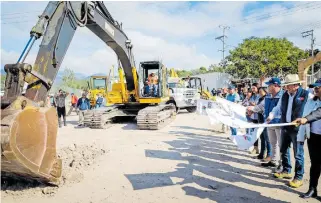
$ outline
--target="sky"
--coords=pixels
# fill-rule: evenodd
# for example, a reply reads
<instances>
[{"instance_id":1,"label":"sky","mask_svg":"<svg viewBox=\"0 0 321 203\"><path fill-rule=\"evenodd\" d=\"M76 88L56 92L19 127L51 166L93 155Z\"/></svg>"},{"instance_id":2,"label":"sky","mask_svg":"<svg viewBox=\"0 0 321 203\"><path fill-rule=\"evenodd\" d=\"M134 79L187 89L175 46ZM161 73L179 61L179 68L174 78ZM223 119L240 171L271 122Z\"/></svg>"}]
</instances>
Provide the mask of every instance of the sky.
<instances>
[{"instance_id":1,"label":"sky","mask_svg":"<svg viewBox=\"0 0 321 203\"><path fill-rule=\"evenodd\" d=\"M316 48L321 49L321 2L267 2L246 2L242 1L232 2L134 2L104 2L107 8L115 20L123 23L123 29L132 42L136 66L141 61L160 60L169 68L191 70L202 66L208 67L212 64L218 64L222 59L222 52L217 51L222 49L222 42L214 39L222 35L221 25L230 26L226 31L227 50L231 50L245 39L252 36L261 37L286 37L297 46L303 49L308 49L311 43L310 38L302 38L301 32L313 29L316 40ZM48 2L1 2L1 67L8 63L15 63L27 42L29 38L29 32L46 6ZM64 59L60 71L67 67L78 73L89 75L97 73L107 73L113 64L117 67L117 58L114 52L87 28L78 28ZM25 62L33 64L36 57L41 39L38 39Z\"/></svg>"}]
</instances>

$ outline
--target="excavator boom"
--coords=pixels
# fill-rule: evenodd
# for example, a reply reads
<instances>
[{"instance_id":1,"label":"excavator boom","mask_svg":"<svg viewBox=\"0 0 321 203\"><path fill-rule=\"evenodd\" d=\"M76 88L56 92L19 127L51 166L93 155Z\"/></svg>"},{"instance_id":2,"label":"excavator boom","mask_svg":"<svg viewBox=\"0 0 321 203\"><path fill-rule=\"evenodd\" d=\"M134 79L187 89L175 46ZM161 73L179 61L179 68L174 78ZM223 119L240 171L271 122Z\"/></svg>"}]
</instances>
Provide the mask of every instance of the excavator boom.
<instances>
[{"instance_id":1,"label":"excavator boom","mask_svg":"<svg viewBox=\"0 0 321 203\"><path fill-rule=\"evenodd\" d=\"M134 58L132 52L132 44L122 29L120 24L114 20L102 2L91 2L83 1L79 2L59 1L50 1L36 24L32 29L30 33L30 38L17 63L5 65L6 76L5 87L5 93L1 103L1 125L2 139L1 148L2 152L1 167L2 172L27 178L36 178L43 181L57 181L61 175L61 160L57 159L56 154L56 141L58 124L58 120L56 110L52 107L45 107L47 95L52 86L77 27L87 27L94 33L105 43L114 50L120 62L125 74L127 90L131 91L136 89L133 75L136 71ZM24 62L35 41L42 37L42 41L35 62L33 66ZM22 91L25 81L28 85L24 96L22 96Z\"/></svg>"}]
</instances>

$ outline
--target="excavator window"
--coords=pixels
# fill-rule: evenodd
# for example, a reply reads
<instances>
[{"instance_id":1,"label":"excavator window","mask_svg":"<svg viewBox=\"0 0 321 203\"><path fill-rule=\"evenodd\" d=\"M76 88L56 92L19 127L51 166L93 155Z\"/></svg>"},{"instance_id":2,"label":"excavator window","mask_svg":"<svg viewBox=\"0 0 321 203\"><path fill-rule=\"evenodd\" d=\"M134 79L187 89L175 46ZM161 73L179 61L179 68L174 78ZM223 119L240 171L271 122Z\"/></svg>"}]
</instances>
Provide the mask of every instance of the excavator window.
<instances>
[{"instance_id":1,"label":"excavator window","mask_svg":"<svg viewBox=\"0 0 321 203\"><path fill-rule=\"evenodd\" d=\"M142 77L143 81L143 88L141 88L142 96L145 97L160 97L160 88L161 80L161 73L160 69L161 67L159 63L160 62L143 62L145 63L141 63L140 70L140 76Z\"/></svg>"},{"instance_id":2,"label":"excavator window","mask_svg":"<svg viewBox=\"0 0 321 203\"><path fill-rule=\"evenodd\" d=\"M104 78L93 78L93 89L105 89L106 87L106 79Z\"/></svg>"}]
</instances>

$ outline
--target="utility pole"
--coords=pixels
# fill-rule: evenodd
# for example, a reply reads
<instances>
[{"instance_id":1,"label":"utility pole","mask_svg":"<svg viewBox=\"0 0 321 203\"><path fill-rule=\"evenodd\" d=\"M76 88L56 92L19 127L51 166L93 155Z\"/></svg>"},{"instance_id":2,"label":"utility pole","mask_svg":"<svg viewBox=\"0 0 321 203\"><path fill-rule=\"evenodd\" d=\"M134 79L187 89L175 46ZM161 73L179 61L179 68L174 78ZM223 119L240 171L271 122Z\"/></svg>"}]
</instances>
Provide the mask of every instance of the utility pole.
<instances>
[{"instance_id":1,"label":"utility pole","mask_svg":"<svg viewBox=\"0 0 321 203\"><path fill-rule=\"evenodd\" d=\"M315 39L313 34L314 30L312 29L313 30L306 31L301 33L303 38L310 36L311 36L311 56L314 57L314 47ZM314 82L314 64L312 64L312 72L311 70L312 74L311 73L313 80L313 81L310 82Z\"/></svg>"},{"instance_id":2,"label":"utility pole","mask_svg":"<svg viewBox=\"0 0 321 203\"><path fill-rule=\"evenodd\" d=\"M225 34L225 30L230 29L230 27L228 26L222 25L218 25L220 26L218 27L223 29L223 35L215 38L215 40L221 40L223 45L222 48L222 50L217 50L220 51L222 52L222 58L223 68L225 68L225 38L227 38L227 36Z\"/></svg>"}]
</instances>

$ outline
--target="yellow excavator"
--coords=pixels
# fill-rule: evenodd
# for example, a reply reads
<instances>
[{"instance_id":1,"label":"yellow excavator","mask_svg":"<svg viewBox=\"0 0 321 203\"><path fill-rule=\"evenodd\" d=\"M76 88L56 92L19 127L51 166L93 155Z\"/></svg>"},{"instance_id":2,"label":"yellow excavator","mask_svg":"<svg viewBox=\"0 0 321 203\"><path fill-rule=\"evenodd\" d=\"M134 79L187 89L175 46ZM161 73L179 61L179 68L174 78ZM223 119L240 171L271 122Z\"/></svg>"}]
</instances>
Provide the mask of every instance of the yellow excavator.
<instances>
[{"instance_id":1,"label":"yellow excavator","mask_svg":"<svg viewBox=\"0 0 321 203\"><path fill-rule=\"evenodd\" d=\"M56 157L56 142L58 127L58 120L56 108L46 106L47 96L52 86L74 34L79 27L86 27L101 39L107 45L112 48L118 57L126 82L121 87L121 99L118 104L113 110L121 109L123 113L137 113L137 122L140 129L156 129L167 123L175 117L175 111L173 105L167 104L168 98L168 92L166 86L166 69L159 61L140 62L139 76L136 71L131 42L122 29L121 23L117 22L110 14L103 2L97 1L50 1L30 32L30 38L17 62L13 64L6 64L4 68L6 72L5 92L1 100L1 169L2 175L15 176L26 178L32 178L46 182L57 182L61 176L62 164L61 160ZM35 41L42 38L34 65L28 64L24 62ZM148 76L152 72L158 76L158 81L151 80L150 89L144 83ZM28 84L26 92L22 93L25 82ZM141 89L148 90L142 93Z\"/></svg>"},{"instance_id":2,"label":"yellow excavator","mask_svg":"<svg viewBox=\"0 0 321 203\"><path fill-rule=\"evenodd\" d=\"M97 76L92 76L89 78L88 85L88 89L90 104L91 108L95 108L96 105L97 95L100 95L106 99L107 98L108 86L108 78L107 76L95 75Z\"/></svg>"},{"instance_id":3,"label":"yellow excavator","mask_svg":"<svg viewBox=\"0 0 321 203\"><path fill-rule=\"evenodd\" d=\"M132 71L134 88L131 92L129 89L128 78L126 78L126 73L124 73L123 68L119 67L118 71L119 75L119 82L113 83L112 90L107 92L107 100L109 105L113 103L113 105L103 108L96 109L86 112L84 120L85 126L92 128L97 128L99 129L108 128L115 118L124 117L129 117L136 118L138 129L143 129L156 130L162 128L174 119L176 114L176 105L170 102L169 93L167 86L167 79L166 68L160 61L147 61L140 63L139 73L137 73L136 68L132 68ZM152 82L152 76L156 81Z\"/></svg>"}]
</instances>

